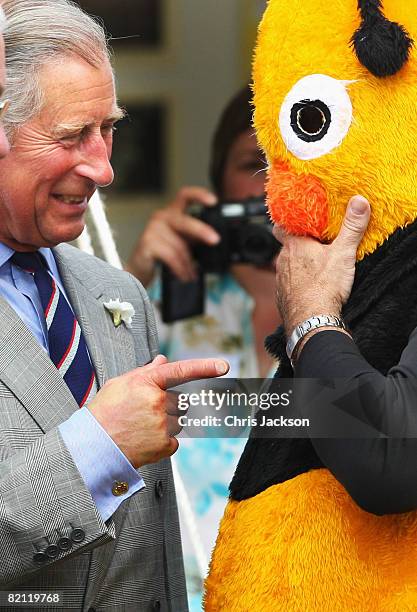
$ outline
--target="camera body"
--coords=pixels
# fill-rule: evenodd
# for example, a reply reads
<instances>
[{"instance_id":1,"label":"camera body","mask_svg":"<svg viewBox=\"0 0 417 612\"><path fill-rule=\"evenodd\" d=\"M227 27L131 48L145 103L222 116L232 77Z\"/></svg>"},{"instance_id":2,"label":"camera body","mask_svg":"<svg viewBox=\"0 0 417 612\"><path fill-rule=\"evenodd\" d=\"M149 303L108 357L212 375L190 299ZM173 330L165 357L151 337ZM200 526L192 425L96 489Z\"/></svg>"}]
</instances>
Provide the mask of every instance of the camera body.
<instances>
[{"instance_id":1,"label":"camera body","mask_svg":"<svg viewBox=\"0 0 417 612\"><path fill-rule=\"evenodd\" d=\"M273 228L267 213L264 196L259 198L252 198L242 202L231 202L221 203L214 207L203 209L198 218L214 228L221 237L220 243L215 246L210 246L200 243L194 247L194 256L204 272L215 273L222 273L233 264L240 263L262 266L270 264L280 248L272 233Z\"/></svg>"},{"instance_id":2,"label":"camera body","mask_svg":"<svg viewBox=\"0 0 417 612\"><path fill-rule=\"evenodd\" d=\"M221 274L227 271L230 266L237 263L250 264L260 267L270 265L281 246L272 234L273 227L268 216L264 196L239 202L229 202L221 203L213 207L200 209L192 214L215 229L222 239L215 247L200 243L193 246L193 254L198 266L198 278L194 281L185 283L177 279L166 266L162 266L162 321L168 323L203 314L204 310L205 290L204 274L208 273Z\"/></svg>"}]
</instances>

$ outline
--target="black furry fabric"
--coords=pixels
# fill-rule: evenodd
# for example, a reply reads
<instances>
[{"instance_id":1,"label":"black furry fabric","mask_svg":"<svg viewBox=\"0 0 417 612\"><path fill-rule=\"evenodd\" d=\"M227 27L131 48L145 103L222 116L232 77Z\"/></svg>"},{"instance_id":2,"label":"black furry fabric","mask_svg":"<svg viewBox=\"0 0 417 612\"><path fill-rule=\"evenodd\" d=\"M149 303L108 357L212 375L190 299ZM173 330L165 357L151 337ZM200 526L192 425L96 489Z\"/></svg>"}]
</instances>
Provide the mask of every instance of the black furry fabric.
<instances>
[{"instance_id":1,"label":"black furry fabric","mask_svg":"<svg viewBox=\"0 0 417 612\"><path fill-rule=\"evenodd\" d=\"M403 229L399 229L376 251L357 264L355 281L350 298L344 309L343 315L362 354L377 370L384 374L397 363L412 331L417 325L417 221ZM250 437L238 465L230 487L231 498L239 501L255 496L270 486L283 482L309 470L323 466L309 439L263 439ZM291 378L293 373L285 351L285 338L281 328L266 340L267 349L281 361L275 377Z\"/></svg>"},{"instance_id":2,"label":"black furry fabric","mask_svg":"<svg viewBox=\"0 0 417 612\"><path fill-rule=\"evenodd\" d=\"M388 20L382 12L382 4L380 0L359 0L358 5L362 19L362 23L351 39L352 44L358 59L371 73L378 77L384 77L391 76L397 73L409 59L410 52L413 45L413 41L408 33L402 25Z\"/></svg>"}]
</instances>

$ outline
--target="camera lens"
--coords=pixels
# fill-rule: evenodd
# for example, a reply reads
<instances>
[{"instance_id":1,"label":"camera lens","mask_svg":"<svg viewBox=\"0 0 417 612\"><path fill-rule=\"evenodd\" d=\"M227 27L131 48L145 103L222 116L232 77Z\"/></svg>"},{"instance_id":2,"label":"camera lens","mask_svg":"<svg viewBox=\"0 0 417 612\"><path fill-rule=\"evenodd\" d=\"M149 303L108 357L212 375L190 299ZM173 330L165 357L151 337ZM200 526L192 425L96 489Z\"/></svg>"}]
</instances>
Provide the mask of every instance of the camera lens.
<instances>
[{"instance_id":1,"label":"camera lens","mask_svg":"<svg viewBox=\"0 0 417 612\"><path fill-rule=\"evenodd\" d=\"M248 237L244 246L246 252L251 253L258 253L264 249L264 240L262 236L257 235L253 235Z\"/></svg>"},{"instance_id":2,"label":"camera lens","mask_svg":"<svg viewBox=\"0 0 417 612\"><path fill-rule=\"evenodd\" d=\"M244 260L255 265L267 265L272 261L278 250L279 245L269 230L264 227L257 227L253 226L245 228L240 237L241 241L240 247L243 261Z\"/></svg>"}]
</instances>

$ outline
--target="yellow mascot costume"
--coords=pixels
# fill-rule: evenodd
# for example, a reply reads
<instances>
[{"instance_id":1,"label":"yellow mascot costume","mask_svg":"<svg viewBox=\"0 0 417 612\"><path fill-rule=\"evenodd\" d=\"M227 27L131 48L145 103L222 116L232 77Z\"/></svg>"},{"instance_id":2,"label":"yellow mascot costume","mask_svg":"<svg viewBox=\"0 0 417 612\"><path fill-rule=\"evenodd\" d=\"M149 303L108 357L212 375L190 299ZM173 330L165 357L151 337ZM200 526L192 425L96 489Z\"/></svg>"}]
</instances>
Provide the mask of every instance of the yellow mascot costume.
<instances>
[{"instance_id":1,"label":"yellow mascot costume","mask_svg":"<svg viewBox=\"0 0 417 612\"><path fill-rule=\"evenodd\" d=\"M348 200L358 192L369 199L373 210L370 225L359 249L355 285L343 314L364 357L383 374L397 362L412 330L417 326L417 171L415 162L417 138L417 0L270 0L260 27L254 66L255 127L269 164L267 199L272 219L292 234L313 236L326 243L338 234ZM417 611L417 511L379 516L360 508L317 456L310 440L263 440L250 437L231 485L231 497L223 519L206 583L205 608L206 612L395 612ZM279 376L289 377L293 374L285 353L282 329L268 339L269 350L280 359Z\"/></svg>"}]
</instances>

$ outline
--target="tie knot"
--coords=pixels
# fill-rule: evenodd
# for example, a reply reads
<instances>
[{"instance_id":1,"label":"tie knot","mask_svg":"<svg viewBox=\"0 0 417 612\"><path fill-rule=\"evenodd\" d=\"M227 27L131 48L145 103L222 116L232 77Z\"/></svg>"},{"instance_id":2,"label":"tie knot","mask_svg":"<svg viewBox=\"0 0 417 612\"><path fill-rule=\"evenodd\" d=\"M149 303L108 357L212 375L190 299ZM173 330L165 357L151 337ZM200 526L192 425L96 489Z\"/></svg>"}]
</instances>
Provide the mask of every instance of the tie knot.
<instances>
[{"instance_id":1,"label":"tie knot","mask_svg":"<svg viewBox=\"0 0 417 612\"><path fill-rule=\"evenodd\" d=\"M42 270L45 271L45 263L42 255L37 252L31 252L25 253L19 252L15 252L13 256L11 257L11 261L18 266L26 271L34 273Z\"/></svg>"}]
</instances>

